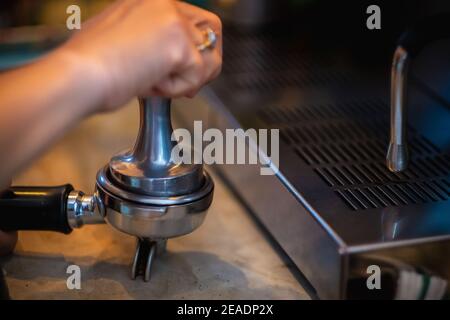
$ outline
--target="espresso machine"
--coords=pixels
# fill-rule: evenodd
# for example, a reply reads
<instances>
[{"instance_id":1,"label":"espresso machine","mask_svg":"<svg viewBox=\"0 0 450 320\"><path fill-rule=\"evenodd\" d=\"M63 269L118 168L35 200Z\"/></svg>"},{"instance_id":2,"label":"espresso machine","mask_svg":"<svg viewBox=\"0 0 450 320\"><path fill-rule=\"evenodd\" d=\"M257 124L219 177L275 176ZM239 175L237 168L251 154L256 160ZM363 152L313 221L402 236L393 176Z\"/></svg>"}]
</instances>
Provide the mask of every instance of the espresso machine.
<instances>
[{"instance_id":1,"label":"espresso machine","mask_svg":"<svg viewBox=\"0 0 450 320\"><path fill-rule=\"evenodd\" d=\"M327 2L318 0L296 5L299 13L294 16L295 7L284 13L288 17L276 25L245 33L233 24L224 25L224 65L220 78L203 91L204 106L193 113L179 109L187 127L193 120L203 120L203 128L279 130L279 166L273 175L260 176L260 165L245 164L217 165L218 174L235 192L287 260L297 267L299 279L308 284L312 295L327 299L371 298L426 299L442 298L450 280L450 141L449 42L450 31L448 9L442 2L398 1L380 1L382 25L381 30L370 30L365 27L366 10L372 1ZM382 290L371 290L365 285L372 265L380 266ZM433 283L435 296L413 291L423 283ZM270 157L266 150L256 148L254 152ZM249 138L251 147L259 145L257 139Z\"/></svg>"},{"instance_id":2,"label":"espresso machine","mask_svg":"<svg viewBox=\"0 0 450 320\"><path fill-rule=\"evenodd\" d=\"M134 147L111 158L110 162L97 172L95 193L90 195L74 189L70 184L53 187L12 187L2 193L0 200L0 229L5 231L14 230L44 230L61 232L67 234L73 230L87 224L107 223L120 231L137 237L137 244L135 253L131 266L131 279L141 275L146 282L150 280L152 262L157 254L164 251L167 239L187 234L193 231L202 224L213 199L214 183L201 164L191 164L174 161L173 152L180 152L178 145L172 138L172 133L170 99L158 97L139 98L140 108L140 127Z\"/></svg>"}]
</instances>

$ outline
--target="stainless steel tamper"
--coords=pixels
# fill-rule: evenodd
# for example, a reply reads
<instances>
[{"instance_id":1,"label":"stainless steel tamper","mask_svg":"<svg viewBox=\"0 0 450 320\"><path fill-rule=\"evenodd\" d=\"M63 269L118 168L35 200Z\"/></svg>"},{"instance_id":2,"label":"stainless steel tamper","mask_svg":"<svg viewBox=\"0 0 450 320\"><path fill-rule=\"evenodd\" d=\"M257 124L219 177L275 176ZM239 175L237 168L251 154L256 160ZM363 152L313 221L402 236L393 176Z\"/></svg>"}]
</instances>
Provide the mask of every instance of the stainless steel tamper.
<instances>
[{"instance_id":1,"label":"stainless steel tamper","mask_svg":"<svg viewBox=\"0 0 450 320\"><path fill-rule=\"evenodd\" d=\"M177 154L181 151L172 137L173 132L170 113L170 99L156 97L140 98L140 126L137 138L133 148L112 158L108 164L98 172L96 189L101 209L106 221L117 229L138 238L136 252L132 268L132 278L143 272L145 281L149 280L152 261L156 251L163 248L167 239L190 233L202 224L213 197L213 181L201 164L193 164L176 161L172 154Z\"/></svg>"},{"instance_id":2,"label":"stainless steel tamper","mask_svg":"<svg viewBox=\"0 0 450 320\"><path fill-rule=\"evenodd\" d=\"M172 138L172 130L170 111L170 99L155 97L140 98L140 125L136 141L133 148L113 157L110 162L97 172L95 195L88 195L76 190L69 184L55 187L12 187L0 195L0 230L49 230L67 233L86 224L90 224L106 222L118 230L137 237L137 245L131 272L132 279L142 274L146 282L150 279L151 266L156 253L164 250L167 239L190 233L202 224L212 201L214 185L212 180L201 164L182 163L171 156L183 151Z\"/></svg>"}]
</instances>

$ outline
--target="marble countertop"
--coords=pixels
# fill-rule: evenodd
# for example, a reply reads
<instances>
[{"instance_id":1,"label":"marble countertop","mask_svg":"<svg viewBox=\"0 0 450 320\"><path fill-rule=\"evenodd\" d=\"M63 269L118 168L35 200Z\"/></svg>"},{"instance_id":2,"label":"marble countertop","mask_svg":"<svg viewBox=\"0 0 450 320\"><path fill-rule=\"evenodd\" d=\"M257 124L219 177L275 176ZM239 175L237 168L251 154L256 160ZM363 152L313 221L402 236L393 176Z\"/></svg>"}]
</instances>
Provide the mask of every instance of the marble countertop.
<instances>
[{"instance_id":1,"label":"marble countertop","mask_svg":"<svg viewBox=\"0 0 450 320\"><path fill-rule=\"evenodd\" d=\"M49 232L20 232L19 241L15 252L12 256L1 259L12 299L309 299L308 295L288 266L278 254L254 221L221 180L213 173L216 186L214 200L204 224L192 234L168 241L167 252L157 258L153 266L152 279L146 284L141 278L130 280L130 264L135 248L135 238L116 231L107 225L86 226L67 235ZM50 150L14 180L14 185L55 185L70 182L77 188L88 193L93 191L96 171L108 161L111 155L132 145L138 128L138 104L134 101L118 112L96 116L83 122L64 137ZM68 290L66 268L73 263L81 268L81 290Z\"/></svg>"}]
</instances>

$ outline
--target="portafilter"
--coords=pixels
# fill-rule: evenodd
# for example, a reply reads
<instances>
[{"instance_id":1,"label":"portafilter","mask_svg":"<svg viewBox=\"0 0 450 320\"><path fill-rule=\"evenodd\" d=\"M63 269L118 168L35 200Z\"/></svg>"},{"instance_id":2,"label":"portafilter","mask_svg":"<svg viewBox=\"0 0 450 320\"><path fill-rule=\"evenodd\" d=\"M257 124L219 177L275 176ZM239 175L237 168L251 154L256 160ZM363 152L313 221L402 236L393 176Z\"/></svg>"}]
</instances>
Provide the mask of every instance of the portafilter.
<instances>
[{"instance_id":1,"label":"portafilter","mask_svg":"<svg viewBox=\"0 0 450 320\"><path fill-rule=\"evenodd\" d=\"M79 228L86 224L94 224L106 222L113 227L137 238L136 251L132 262L131 273L132 278L142 275L145 281L149 281L152 263L156 254L164 251L167 239L187 234L193 231L201 225L212 201L214 185L210 175L204 170L202 165L175 161L173 154L178 154L183 151L172 137L173 132L170 113L170 99L158 97L139 98L140 108L140 127L134 147L127 151L112 157L109 163L97 172L95 193L89 196L73 188L70 184L52 187L12 187L3 192L0 197L0 230L41 230L56 231L68 234L75 228Z\"/></svg>"}]
</instances>

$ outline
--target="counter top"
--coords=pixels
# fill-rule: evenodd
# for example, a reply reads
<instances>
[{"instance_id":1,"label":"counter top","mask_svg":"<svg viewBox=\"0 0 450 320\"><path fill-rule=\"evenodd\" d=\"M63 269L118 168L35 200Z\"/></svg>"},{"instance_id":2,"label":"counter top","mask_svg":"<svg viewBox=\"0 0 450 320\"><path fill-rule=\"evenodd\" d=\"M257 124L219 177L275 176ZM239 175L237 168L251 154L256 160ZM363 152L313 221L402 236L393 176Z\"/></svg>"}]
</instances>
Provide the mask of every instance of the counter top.
<instances>
[{"instance_id":1,"label":"counter top","mask_svg":"<svg viewBox=\"0 0 450 320\"><path fill-rule=\"evenodd\" d=\"M153 266L152 279L147 284L140 278L131 281L129 267L135 248L135 238L116 231L107 225L86 226L67 235L49 232L21 232L15 254L0 260L5 270L11 297L15 299L309 299L308 295L286 264L271 245L257 225L221 180L213 173L215 188L214 200L204 224L192 234L168 241L167 252L157 258ZM119 112L96 116L85 121L75 128L29 168L14 180L14 185L55 185L70 182L77 188L88 193L93 191L96 171L107 162L112 155L132 145L138 128L138 104L134 101ZM81 290L68 290L66 268L73 263L81 268Z\"/></svg>"}]
</instances>

